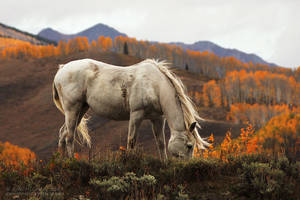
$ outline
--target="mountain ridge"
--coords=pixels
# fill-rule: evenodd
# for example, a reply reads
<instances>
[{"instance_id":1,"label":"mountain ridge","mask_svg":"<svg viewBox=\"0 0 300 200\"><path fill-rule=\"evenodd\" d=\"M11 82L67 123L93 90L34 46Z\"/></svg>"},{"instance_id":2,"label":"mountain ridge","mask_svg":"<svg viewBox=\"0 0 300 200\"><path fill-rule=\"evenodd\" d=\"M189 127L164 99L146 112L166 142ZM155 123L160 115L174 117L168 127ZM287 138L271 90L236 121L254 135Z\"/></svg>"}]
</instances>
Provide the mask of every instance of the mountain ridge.
<instances>
[{"instance_id":1,"label":"mountain ridge","mask_svg":"<svg viewBox=\"0 0 300 200\"><path fill-rule=\"evenodd\" d=\"M33 44L39 45L56 44L55 42L43 37L26 32L11 26L5 25L7 24L0 23L0 37L5 38L11 38L15 39L29 42Z\"/></svg>"},{"instance_id":2,"label":"mountain ridge","mask_svg":"<svg viewBox=\"0 0 300 200\"><path fill-rule=\"evenodd\" d=\"M233 48L234 49L229 48L225 48L218 45L212 42L208 41L198 41L192 44L188 44L181 42L171 42L170 44L178 45L179 46L186 50L187 49L195 51L203 52L206 51L213 53L218 56L221 57L234 57L239 60L247 63L251 62L254 64L258 64L256 63L262 64L266 64L272 66L277 66L276 64L265 61L264 59L257 55L253 53L247 53L237 49Z\"/></svg>"},{"instance_id":3,"label":"mountain ridge","mask_svg":"<svg viewBox=\"0 0 300 200\"><path fill-rule=\"evenodd\" d=\"M42 30L38 33L39 36L47 38L53 40L57 42L61 40L66 40L74 38L80 36L87 37L90 43L93 40L97 40L100 35L102 35L106 37L110 37L113 39L118 36L128 36L125 34L120 32L112 27L109 26L101 23L99 23L91 27L77 33L71 34L65 34L53 29L49 27Z\"/></svg>"}]
</instances>

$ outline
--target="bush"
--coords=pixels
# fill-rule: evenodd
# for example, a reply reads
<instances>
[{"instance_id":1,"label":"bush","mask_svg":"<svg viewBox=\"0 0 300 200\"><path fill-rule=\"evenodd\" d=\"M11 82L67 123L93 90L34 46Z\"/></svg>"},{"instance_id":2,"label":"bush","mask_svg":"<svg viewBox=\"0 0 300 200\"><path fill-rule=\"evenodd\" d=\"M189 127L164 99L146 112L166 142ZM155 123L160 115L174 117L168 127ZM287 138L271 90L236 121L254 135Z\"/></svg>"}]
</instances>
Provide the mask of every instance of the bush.
<instances>
[{"instance_id":1,"label":"bush","mask_svg":"<svg viewBox=\"0 0 300 200\"><path fill-rule=\"evenodd\" d=\"M242 169L244 164L249 164L254 162L263 163L267 163L271 162L272 159L269 157L265 155L261 154L244 154L242 155L237 156L229 155L227 158L228 162L224 167L226 168L222 171L226 173L223 175L231 175L236 174L236 173L238 169Z\"/></svg>"},{"instance_id":2,"label":"bush","mask_svg":"<svg viewBox=\"0 0 300 200\"><path fill-rule=\"evenodd\" d=\"M95 178L90 181L90 184L94 186L97 189L99 189L98 197L104 197L107 199L122 199L126 198L131 199L148 199L154 198L154 191L156 183L156 178L150 175L145 175L141 177L137 177L135 173L129 172L122 177L118 177L114 176L109 179L103 179L103 180Z\"/></svg>"},{"instance_id":3,"label":"bush","mask_svg":"<svg viewBox=\"0 0 300 200\"><path fill-rule=\"evenodd\" d=\"M295 185L283 170L275 167L270 164L254 162L249 164L243 162L243 167L241 171L242 172L241 177L241 182L237 188L236 192L252 198L269 199L292 199L292 196L295 190Z\"/></svg>"},{"instance_id":4,"label":"bush","mask_svg":"<svg viewBox=\"0 0 300 200\"><path fill-rule=\"evenodd\" d=\"M26 167L17 169L11 168L3 168L0 161L0 191L6 191L7 196L9 192L16 191L28 191L28 195L21 198L56 199L72 199L80 197L82 199L162 199L242 199L300 199L300 195L296 192L300 190L300 163L291 163L286 157L279 157L276 161L263 155L247 155L235 157L228 157L227 161L216 159L195 158L189 161L173 160L162 162L158 159L150 156L145 155L138 151L136 152L121 152L112 153L104 159L96 160L90 162L74 159L63 159L57 153L47 162L40 162L36 164L30 173L23 173L28 171Z\"/></svg>"}]
</instances>

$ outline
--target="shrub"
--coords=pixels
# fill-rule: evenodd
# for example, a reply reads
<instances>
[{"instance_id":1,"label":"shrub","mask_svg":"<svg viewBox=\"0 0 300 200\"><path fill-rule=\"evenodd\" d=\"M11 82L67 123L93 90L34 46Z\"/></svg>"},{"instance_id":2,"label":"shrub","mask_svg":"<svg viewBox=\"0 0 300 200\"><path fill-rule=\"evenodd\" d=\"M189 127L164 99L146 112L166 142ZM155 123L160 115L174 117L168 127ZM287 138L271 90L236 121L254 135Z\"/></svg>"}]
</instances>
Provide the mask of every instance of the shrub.
<instances>
[{"instance_id":1,"label":"shrub","mask_svg":"<svg viewBox=\"0 0 300 200\"><path fill-rule=\"evenodd\" d=\"M247 165L254 162L263 163L269 163L271 160L271 158L263 154L241 154L243 155L236 156L230 155L227 157L228 163L225 164L223 172L225 172L224 176L225 175L229 175L236 174L237 170L243 168L243 164L247 164Z\"/></svg>"},{"instance_id":2,"label":"shrub","mask_svg":"<svg viewBox=\"0 0 300 200\"><path fill-rule=\"evenodd\" d=\"M36 163L31 173L23 173L27 170L26 166L17 169L13 168L3 167L0 161L1 172L0 175L0 191L28 191L28 195L23 197L26 199L30 198L47 199L72 199L80 197L82 199L162 199L230 199L234 198L251 199L299 199L300 179L300 162L295 163L291 162L285 157L280 157L276 160L266 156L256 154L233 157L229 157L225 160L217 159L196 158L189 161L175 160L170 160L166 162L162 162L157 158L145 155L140 152L119 152L113 153L111 151L109 156L101 160L94 160L90 162L73 159L62 159L57 153L47 162L42 162Z\"/></svg>"},{"instance_id":3,"label":"shrub","mask_svg":"<svg viewBox=\"0 0 300 200\"><path fill-rule=\"evenodd\" d=\"M285 172L277 168L273 168L270 164L253 162L249 164L245 163L243 165L241 178L241 182L237 188L236 192L252 198L271 199L291 199L292 194L294 193L294 189L295 185L291 183L288 177Z\"/></svg>"},{"instance_id":4,"label":"shrub","mask_svg":"<svg viewBox=\"0 0 300 200\"><path fill-rule=\"evenodd\" d=\"M109 179L103 179L103 180L95 178L90 181L90 184L99 190L98 197L104 197L108 199L124 199L125 197L131 199L143 199L147 198L151 199L150 197L154 198L154 190L156 183L156 178L150 175L145 175L141 177L137 177L135 173L130 172L125 174L125 176L119 177L114 176Z\"/></svg>"}]
</instances>

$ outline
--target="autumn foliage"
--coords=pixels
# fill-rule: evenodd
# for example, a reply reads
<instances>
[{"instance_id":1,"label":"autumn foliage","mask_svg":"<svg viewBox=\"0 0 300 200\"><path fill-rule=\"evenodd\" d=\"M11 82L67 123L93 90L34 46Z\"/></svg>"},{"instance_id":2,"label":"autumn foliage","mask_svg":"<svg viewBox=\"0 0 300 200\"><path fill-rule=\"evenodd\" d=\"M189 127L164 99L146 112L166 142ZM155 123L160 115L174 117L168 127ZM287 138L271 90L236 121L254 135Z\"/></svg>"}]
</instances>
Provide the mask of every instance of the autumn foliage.
<instances>
[{"instance_id":1,"label":"autumn foliage","mask_svg":"<svg viewBox=\"0 0 300 200\"><path fill-rule=\"evenodd\" d=\"M230 120L236 123L242 123L249 122L256 127L261 127L267 123L272 117L285 113L288 113L292 111L295 112L300 112L300 109L296 107L292 107L285 104L279 105L252 104L238 103L237 103L230 106L230 110L227 115L227 120Z\"/></svg>"},{"instance_id":2,"label":"autumn foliage","mask_svg":"<svg viewBox=\"0 0 300 200\"><path fill-rule=\"evenodd\" d=\"M5 166L10 167L17 168L21 166L22 165L28 166L34 162L36 158L36 157L35 153L31 151L27 148L22 148L12 144L8 142L4 142L6 143L0 143L0 162L2 162Z\"/></svg>"},{"instance_id":3,"label":"autumn foliage","mask_svg":"<svg viewBox=\"0 0 300 200\"><path fill-rule=\"evenodd\" d=\"M196 102L201 106L218 107L223 107L228 110L227 119L235 122L236 123L242 123L248 121L256 127L261 127L270 119L274 116L291 111L299 111L300 101L300 83L296 81L295 76L287 76L283 74L279 74L266 71L247 72L244 70L240 71L234 71L228 72L224 78L217 81L212 80L204 84L203 87L202 92L195 92L191 93Z\"/></svg>"},{"instance_id":4,"label":"autumn foliage","mask_svg":"<svg viewBox=\"0 0 300 200\"><path fill-rule=\"evenodd\" d=\"M212 80L203 85L203 100L204 106L208 106L212 107L212 106L216 107L220 107L223 104L221 96L221 90L219 86L217 85L215 80Z\"/></svg>"},{"instance_id":5,"label":"autumn foliage","mask_svg":"<svg viewBox=\"0 0 300 200\"><path fill-rule=\"evenodd\" d=\"M267 152L275 155L282 154L286 155L288 157L300 158L300 112L296 113L294 112L290 112L274 117L267 123L265 127L259 130L257 136L259 141Z\"/></svg>"},{"instance_id":6,"label":"autumn foliage","mask_svg":"<svg viewBox=\"0 0 300 200\"><path fill-rule=\"evenodd\" d=\"M211 144L210 147L202 152L196 149L194 153L195 157L203 157L207 158L211 157L221 159L225 161L228 159L228 156L233 156L235 157L243 155L260 154L266 154L277 157L281 155L285 156L290 160L296 160L300 158L300 113L294 112L288 112L281 115L273 117L265 126L257 131L256 132L254 128L250 123L246 128L242 128L239 137L232 139L231 136L231 132L228 130L222 143L218 145L214 145L214 138L212 133L208 140Z\"/></svg>"},{"instance_id":7,"label":"autumn foliage","mask_svg":"<svg viewBox=\"0 0 300 200\"><path fill-rule=\"evenodd\" d=\"M282 104L289 104L300 105L300 83L296 81L293 76L288 77L282 74L278 74L264 71L248 72L244 71L236 71L228 72L225 78L217 82L213 80L208 82L204 84L202 93L203 97L204 105L211 105L220 106L220 104L226 107L230 107L233 103L261 104L269 105Z\"/></svg>"},{"instance_id":8,"label":"autumn foliage","mask_svg":"<svg viewBox=\"0 0 300 200\"><path fill-rule=\"evenodd\" d=\"M248 72L261 71L265 71L282 74L289 76L294 72L290 69L279 67L271 67L267 65L248 63L244 63L233 57L225 57L221 58L210 52L202 52L186 50L176 45L161 43L155 43L147 41L137 40L134 38L130 38L122 36L115 37L114 40L108 37L100 36L96 41L92 41L89 43L86 37L79 37L65 41L60 41L57 47L51 45L45 46L39 46L26 43L26 47L22 47L19 45L10 45L6 42L1 51L2 58L13 57L15 58L20 51L28 57L40 57L53 56L63 54L67 54L78 51L96 50L103 51L113 51L119 53L124 53L124 48L126 43L128 54L132 56L136 56L142 58L153 58L166 60L172 63L178 68L185 69L188 65L188 70L194 72L199 73L214 78L224 78L227 72L234 71L240 71L244 70ZM41 54L37 52L40 50L46 51L48 53Z\"/></svg>"},{"instance_id":9,"label":"autumn foliage","mask_svg":"<svg viewBox=\"0 0 300 200\"><path fill-rule=\"evenodd\" d=\"M211 157L221 159L226 161L228 156L238 156L259 153L261 153L261 146L258 142L258 138L257 137L254 133L256 132L255 131L252 125L248 124L247 128L242 128L241 131L240 136L234 139L231 138L231 132L227 131L224 139L221 144L217 145L214 144L214 138L212 133L208 140L211 144L211 146L202 153L200 151L196 150L195 150L194 154L197 158L198 157L202 156L206 158Z\"/></svg>"},{"instance_id":10,"label":"autumn foliage","mask_svg":"<svg viewBox=\"0 0 300 200\"><path fill-rule=\"evenodd\" d=\"M18 46L24 44L31 44L28 42L24 41L11 38L6 38L0 37L0 49L14 46Z\"/></svg>"}]
</instances>

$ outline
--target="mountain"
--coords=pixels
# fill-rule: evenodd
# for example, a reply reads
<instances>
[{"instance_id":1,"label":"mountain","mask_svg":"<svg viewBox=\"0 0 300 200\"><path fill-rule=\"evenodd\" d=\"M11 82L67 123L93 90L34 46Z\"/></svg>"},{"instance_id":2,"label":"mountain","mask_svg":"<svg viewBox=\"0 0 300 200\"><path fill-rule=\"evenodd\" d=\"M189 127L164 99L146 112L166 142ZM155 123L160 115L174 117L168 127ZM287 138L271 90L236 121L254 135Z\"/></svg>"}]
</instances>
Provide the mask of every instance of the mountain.
<instances>
[{"instance_id":1,"label":"mountain","mask_svg":"<svg viewBox=\"0 0 300 200\"><path fill-rule=\"evenodd\" d=\"M53 28L48 28L44 29L37 34L40 36L46 38L50 40L53 40L57 42L61 40L66 40L80 36L84 36L88 38L89 41L96 40L97 40L99 36L111 37L113 39L118 36L126 36L126 34L120 32L115 29L104 24L99 23L99 24L94 25L94 26L75 34L64 34L52 29Z\"/></svg>"},{"instance_id":2,"label":"mountain","mask_svg":"<svg viewBox=\"0 0 300 200\"><path fill-rule=\"evenodd\" d=\"M195 51L199 51L201 52L206 51L211 52L220 57L234 57L239 60L246 63L251 62L255 64L259 63L260 64L265 64L273 66L277 66L275 64L267 62L260 57L254 54L249 54L236 49L230 49L224 48L212 42L208 41L199 41L192 44L187 44L180 42L175 42L171 43L182 47L182 48L191 50Z\"/></svg>"},{"instance_id":3,"label":"mountain","mask_svg":"<svg viewBox=\"0 0 300 200\"><path fill-rule=\"evenodd\" d=\"M5 38L11 38L15 39L29 42L33 44L40 45L54 44L56 43L40 36L34 35L32 34L7 25L0 23L0 37Z\"/></svg>"},{"instance_id":4,"label":"mountain","mask_svg":"<svg viewBox=\"0 0 300 200\"><path fill-rule=\"evenodd\" d=\"M52 40L57 42L61 40L67 40L72 38L72 36L70 35L64 34L57 31L51 28L48 28L44 29L38 33L39 36L47 38L47 39Z\"/></svg>"},{"instance_id":5,"label":"mountain","mask_svg":"<svg viewBox=\"0 0 300 200\"><path fill-rule=\"evenodd\" d=\"M169 44L174 44L180 46L185 49L203 52L204 51L208 51L213 53L220 57L234 57L239 60L246 63L251 62L255 64L259 63L260 64L265 64L273 66L277 66L275 64L267 62L260 57L254 54L249 54L236 49L230 49L224 48L220 46L209 41L199 41L192 44L187 44L180 42L174 42ZM43 29L38 35L40 36L57 42L61 40L67 40L75 37L82 36L87 37L90 42L93 40L97 40L98 37L102 35L106 37L111 37L113 40L117 36L121 35L126 37L126 34L120 32L115 29L104 24L99 23L87 29L75 34L64 34L50 28Z\"/></svg>"}]
</instances>

